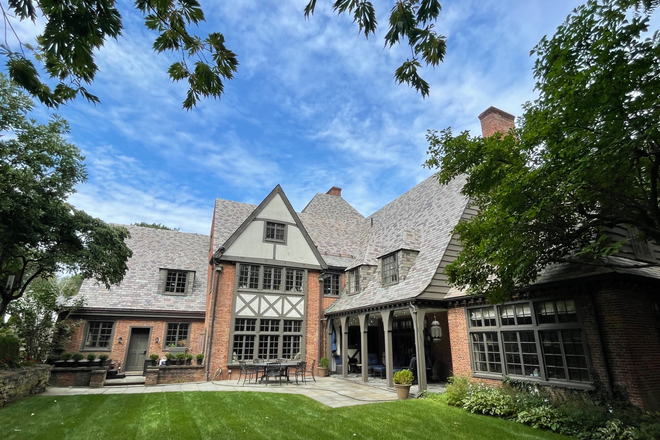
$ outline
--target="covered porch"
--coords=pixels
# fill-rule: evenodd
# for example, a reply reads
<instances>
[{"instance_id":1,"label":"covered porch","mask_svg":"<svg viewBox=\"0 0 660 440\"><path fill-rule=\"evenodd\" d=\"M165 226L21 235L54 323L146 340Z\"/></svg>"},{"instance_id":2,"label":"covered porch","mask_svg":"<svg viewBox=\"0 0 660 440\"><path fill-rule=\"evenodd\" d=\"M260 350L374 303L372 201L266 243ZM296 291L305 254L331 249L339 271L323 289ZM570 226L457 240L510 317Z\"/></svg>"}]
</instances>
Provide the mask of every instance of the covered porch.
<instances>
[{"instance_id":1,"label":"covered porch","mask_svg":"<svg viewBox=\"0 0 660 440\"><path fill-rule=\"evenodd\" d=\"M331 362L330 370L346 379L382 386L384 388L394 388L393 376L396 371L403 369L410 369L415 377L415 395L429 389L429 383L443 384L451 373L451 355L448 334L447 309L441 301L415 300L404 303L385 305L375 308L347 311L327 315L325 323L326 356Z\"/></svg>"}]
</instances>

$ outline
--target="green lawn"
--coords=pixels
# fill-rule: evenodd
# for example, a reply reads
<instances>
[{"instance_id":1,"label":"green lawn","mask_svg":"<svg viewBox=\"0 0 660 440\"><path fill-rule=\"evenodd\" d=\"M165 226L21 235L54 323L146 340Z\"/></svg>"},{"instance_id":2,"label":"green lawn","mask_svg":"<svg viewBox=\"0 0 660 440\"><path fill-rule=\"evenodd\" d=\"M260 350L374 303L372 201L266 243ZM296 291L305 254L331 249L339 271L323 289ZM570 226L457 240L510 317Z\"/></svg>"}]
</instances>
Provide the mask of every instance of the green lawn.
<instances>
[{"instance_id":1,"label":"green lawn","mask_svg":"<svg viewBox=\"0 0 660 440\"><path fill-rule=\"evenodd\" d=\"M561 436L491 417L470 414L463 410L447 406L444 402L419 399L332 409L303 396L244 392L181 392L131 395L101 395L54 397L30 397L10 404L0 411L0 439L40 439L93 440L106 438L119 440L130 439L325 439L476 439L566 439Z\"/></svg>"}]
</instances>

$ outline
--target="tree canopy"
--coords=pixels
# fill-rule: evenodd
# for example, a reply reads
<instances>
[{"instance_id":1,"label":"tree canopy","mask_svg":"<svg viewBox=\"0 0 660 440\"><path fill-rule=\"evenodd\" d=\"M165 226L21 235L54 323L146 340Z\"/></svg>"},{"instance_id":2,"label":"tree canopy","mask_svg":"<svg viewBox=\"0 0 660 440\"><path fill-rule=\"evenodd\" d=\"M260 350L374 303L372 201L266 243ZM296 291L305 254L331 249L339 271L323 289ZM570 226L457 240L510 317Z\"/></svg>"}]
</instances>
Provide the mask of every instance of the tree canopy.
<instances>
[{"instance_id":1,"label":"tree canopy","mask_svg":"<svg viewBox=\"0 0 660 440\"><path fill-rule=\"evenodd\" d=\"M149 228L167 230L174 231L178 231L181 229L179 228L172 228L160 223L153 223L139 222L137 223L132 223L133 226L136 226Z\"/></svg>"},{"instance_id":2,"label":"tree canopy","mask_svg":"<svg viewBox=\"0 0 660 440\"><path fill-rule=\"evenodd\" d=\"M0 52L6 59L6 68L12 81L49 107L56 107L79 96L96 103L100 100L88 90L98 71L94 52L101 48L107 39L120 37L123 26L122 18L114 0L100 0L61 2L53 2L42 0L8 0L8 10L2 8L5 36ZM157 53L172 52L180 55L180 60L172 63L167 72L172 81L186 81L189 87L183 103L184 108L190 110L204 97L220 98L224 91L224 81L233 79L239 63L236 54L226 47L223 33L213 32L202 38L189 30L205 21L204 13L197 0L136 0L134 6L144 17L146 28L157 33L152 47ZM395 72L396 83L406 82L425 97L429 94L429 84L419 76L420 60L435 67L444 59L446 39L434 32L434 24L441 10L439 0L399 0L394 2L389 22L389 30L385 37L385 45L391 47L407 38L412 54ZM376 13L372 3L365 0L335 0L333 7L338 14L351 13L361 32L367 37L377 29ZM21 41L12 24L13 18L35 21L42 14L46 22L44 30L34 45ZM43 68L48 76L58 83L52 88L40 78L39 68ZM315 12L316 0L310 0L304 11L306 17ZM18 41L18 47L11 47L7 35L13 35Z\"/></svg>"},{"instance_id":3,"label":"tree canopy","mask_svg":"<svg viewBox=\"0 0 660 440\"><path fill-rule=\"evenodd\" d=\"M533 282L548 264L579 260L587 264L615 264L610 256L618 252L623 244L612 240L610 230L617 225L629 226L639 240L660 243L660 89L660 34L647 32L656 2L648 2L643 9L636 2L624 0L591 1L574 11L551 38L543 38L531 53L537 56L534 71L539 98L526 105L514 131L485 138L464 132L455 136L449 128L441 132L430 131L427 137L430 144L427 166L439 169L440 182L445 183L460 175L467 175L467 182L463 191L480 210L471 220L461 222L454 231L460 235L463 249L457 260L446 268L449 280L475 294L483 293L496 302L507 299L513 291Z\"/></svg>"},{"instance_id":4,"label":"tree canopy","mask_svg":"<svg viewBox=\"0 0 660 440\"><path fill-rule=\"evenodd\" d=\"M39 277L51 277L60 272L78 273L85 278L93 278L108 286L121 281L127 269L126 261L132 255L124 241L129 235L125 228L112 226L73 207L65 201L75 190L75 185L87 179L82 156L75 146L66 142L63 137L69 131L66 122L55 115L48 124L40 124L26 116L32 108L32 101L0 74L0 131L2 135L0 147L0 321L10 302L21 297L31 282Z\"/></svg>"}]
</instances>

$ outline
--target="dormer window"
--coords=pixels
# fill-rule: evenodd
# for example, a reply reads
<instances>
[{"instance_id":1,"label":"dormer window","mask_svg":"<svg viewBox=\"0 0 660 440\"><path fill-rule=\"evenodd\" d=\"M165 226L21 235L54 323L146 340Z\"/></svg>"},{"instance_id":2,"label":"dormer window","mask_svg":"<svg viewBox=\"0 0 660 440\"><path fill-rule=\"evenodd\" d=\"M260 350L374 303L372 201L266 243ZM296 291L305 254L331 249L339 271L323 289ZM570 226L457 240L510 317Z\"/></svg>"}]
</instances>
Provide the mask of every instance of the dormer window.
<instances>
[{"instance_id":1,"label":"dormer window","mask_svg":"<svg viewBox=\"0 0 660 440\"><path fill-rule=\"evenodd\" d=\"M195 272L191 271L171 269L160 269L159 293L169 295L188 295L192 294L192 289L194 281L194 276Z\"/></svg>"},{"instance_id":2,"label":"dormer window","mask_svg":"<svg viewBox=\"0 0 660 440\"><path fill-rule=\"evenodd\" d=\"M382 258L382 282L383 286L393 284L398 282L399 274L397 260L397 256L395 252Z\"/></svg>"},{"instance_id":3,"label":"dormer window","mask_svg":"<svg viewBox=\"0 0 660 440\"><path fill-rule=\"evenodd\" d=\"M356 268L348 272L348 277L349 293L351 294L358 293L360 290L360 283L359 268Z\"/></svg>"},{"instance_id":4,"label":"dormer window","mask_svg":"<svg viewBox=\"0 0 660 440\"><path fill-rule=\"evenodd\" d=\"M286 243L286 225L282 223L273 222L267 221L265 228L265 241L281 243Z\"/></svg>"}]
</instances>

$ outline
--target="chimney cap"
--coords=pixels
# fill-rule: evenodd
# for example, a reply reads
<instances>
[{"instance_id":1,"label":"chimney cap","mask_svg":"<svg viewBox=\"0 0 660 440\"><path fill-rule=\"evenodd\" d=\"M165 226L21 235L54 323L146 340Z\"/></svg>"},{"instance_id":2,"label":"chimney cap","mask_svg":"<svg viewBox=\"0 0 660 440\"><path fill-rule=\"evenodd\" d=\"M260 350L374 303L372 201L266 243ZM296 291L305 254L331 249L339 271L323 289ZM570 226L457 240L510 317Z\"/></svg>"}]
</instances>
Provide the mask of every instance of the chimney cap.
<instances>
[{"instance_id":1,"label":"chimney cap","mask_svg":"<svg viewBox=\"0 0 660 440\"><path fill-rule=\"evenodd\" d=\"M483 119L491 114L495 113L504 118L513 121L515 121L515 116L511 114L492 106L491 106L483 112L478 116L479 120L483 120Z\"/></svg>"},{"instance_id":2,"label":"chimney cap","mask_svg":"<svg viewBox=\"0 0 660 440\"><path fill-rule=\"evenodd\" d=\"M341 197L341 193L342 189L338 187L334 186L329 190L328 190L326 194L330 195L337 196Z\"/></svg>"}]
</instances>

